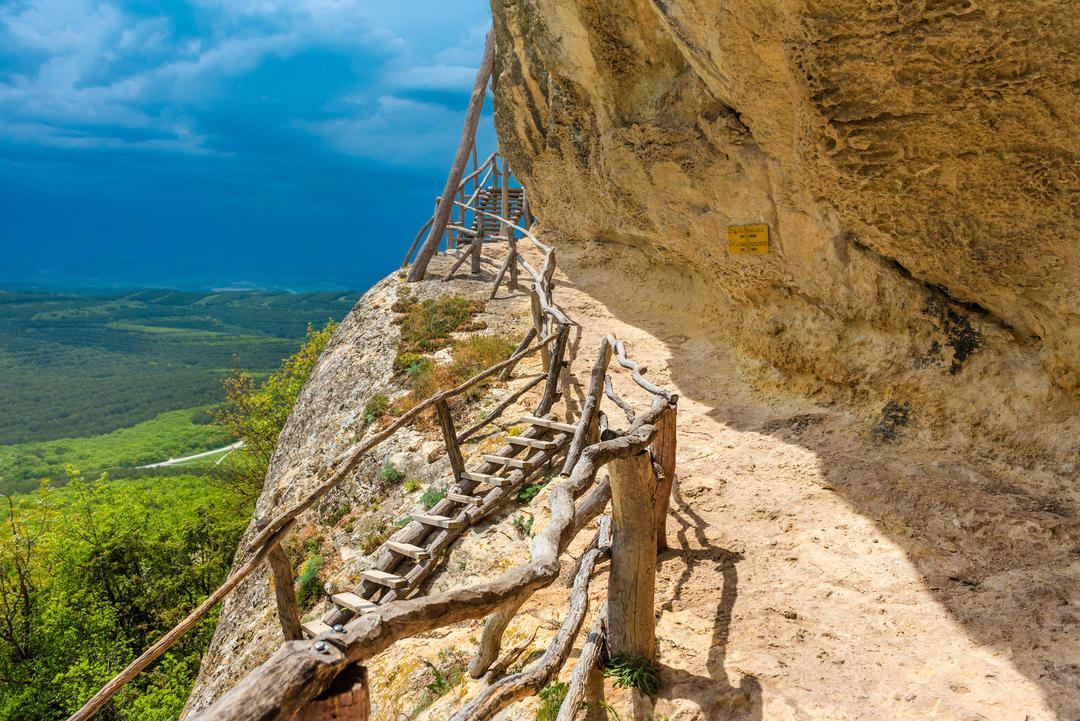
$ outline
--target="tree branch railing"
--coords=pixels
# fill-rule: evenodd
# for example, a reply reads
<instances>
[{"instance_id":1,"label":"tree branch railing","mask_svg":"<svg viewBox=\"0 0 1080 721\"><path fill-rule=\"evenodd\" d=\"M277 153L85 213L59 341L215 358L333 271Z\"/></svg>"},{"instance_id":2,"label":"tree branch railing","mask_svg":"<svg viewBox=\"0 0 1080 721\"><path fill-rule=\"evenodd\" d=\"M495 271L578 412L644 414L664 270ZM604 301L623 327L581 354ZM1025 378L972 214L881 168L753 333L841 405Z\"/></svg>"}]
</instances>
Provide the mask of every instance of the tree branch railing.
<instances>
[{"instance_id":1,"label":"tree branch railing","mask_svg":"<svg viewBox=\"0 0 1080 721\"><path fill-rule=\"evenodd\" d=\"M343 679L363 678L355 666L401 639L461 621L488 616L477 653L468 671L481 678L497 660L504 630L518 609L538 590L558 578L561 554L585 525L600 515L612 499L615 480L596 483L597 472L606 464L651 451L648 469L661 468L657 490L669 494L674 475L676 395L643 378L648 369L627 357L624 343L607 334L602 340L577 425L571 428L560 423L555 445L569 440L558 483L550 491L550 524L533 539L530 562L507 571L493 581L411 599L392 589L379 598L379 603L356 618L347 609L334 612L315 639L300 640L293 581L280 542L299 516L345 479L365 455L426 410L436 410L455 480L465 475L460 445L492 422L525 393L544 382L544 390L534 416L543 421L560 395L571 320L553 300L555 252L532 234L527 198L521 190L522 216L520 224L509 216L509 168L497 166L502 156L495 152L479 165L464 136L458 156L472 154L474 170L463 178L455 160L458 182L449 182L435 214L421 227L402 265L406 266L422 236L429 232L421 252L430 248L437 229L451 243L465 237L471 241L447 275L448 279L469 256L478 270L486 219L496 223L509 248L491 291L492 298L509 274L509 287L516 288L518 268L528 275L533 327L512 355L451 389L432 395L368 438L342 453L330 464L332 472L319 486L272 518L257 520L255 536L243 547L250 557L193 613L102 688L68 721L86 721L113 695L187 631L265 559L272 563L278 612L286 640L277 653L191 721L286 721L332 687L335 694ZM483 721L517 700L542 688L562 667L587 612L587 585L595 564L610 554L606 522L574 566L570 612L549 648L532 668L492 681L451 721ZM496 374L504 381L523 358L539 351L544 369L461 434L456 431L446 402ZM612 359L652 398L649 409L639 414L614 391L608 371ZM439 556L455 537L448 530L434 535L431 556L409 573L417 584L435 569ZM471 524L491 512L504 498L497 488L458 515ZM625 432L611 431L601 405L606 397L626 413L629 425ZM478 203L493 176L501 193L501 214L484 210ZM544 257L538 270L517 252L517 232ZM664 496L654 509L657 544L663 548L663 523L668 501ZM589 639L612 625L608 602ZM524 481L528 473L519 469L504 479L509 488ZM419 539L415 520L396 535ZM537 452L531 460L550 463L557 451ZM466 203L465 192L470 181L475 186ZM574 670L575 683L588 668ZM589 657L594 664L599 650L591 648ZM626 516L625 503L616 510ZM569 718L564 707L559 719ZM465 222L472 213L472 228Z\"/></svg>"}]
</instances>

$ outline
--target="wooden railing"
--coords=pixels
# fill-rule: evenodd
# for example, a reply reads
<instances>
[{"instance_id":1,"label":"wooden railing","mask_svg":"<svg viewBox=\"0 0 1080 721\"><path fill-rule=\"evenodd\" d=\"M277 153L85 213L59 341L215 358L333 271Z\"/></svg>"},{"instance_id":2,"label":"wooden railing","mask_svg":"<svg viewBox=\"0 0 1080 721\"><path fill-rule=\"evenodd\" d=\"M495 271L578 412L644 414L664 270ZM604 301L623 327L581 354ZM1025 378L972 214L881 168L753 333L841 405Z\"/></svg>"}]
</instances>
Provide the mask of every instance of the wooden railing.
<instances>
[{"instance_id":1,"label":"wooden railing","mask_svg":"<svg viewBox=\"0 0 1080 721\"><path fill-rule=\"evenodd\" d=\"M516 240L514 225L500 220L520 221L524 228L532 223L524 187L517 183L503 156L497 152L490 155L478 165L474 147L472 172L459 181L450 204L450 217L437 241L441 250L461 250L465 257L473 258L473 272L479 272L480 246L485 242L508 241L512 243ZM403 269L409 265L420 242L428 233L436 219L437 211L423 223L413 240L401 265ZM442 199L441 195L435 199L436 211Z\"/></svg>"},{"instance_id":2,"label":"wooden railing","mask_svg":"<svg viewBox=\"0 0 1080 721\"><path fill-rule=\"evenodd\" d=\"M192 721L237 721L329 718L350 704L358 721L366 719L366 673L360 664L402 638L465 620L489 616L469 674L488 683L451 721L481 721L521 698L539 691L563 667L586 615L588 583L596 562L612 557L608 602L597 614L588 643L576 665L559 721L569 721L580 702L588 669L595 663L605 633L615 647L640 655L652 655L652 627L628 619L651 619L655 550L663 545L663 529L675 466L675 420L677 396L644 379L646 369L628 358L623 343L608 335L603 338L577 423L560 423L549 414L564 386L570 318L553 300L555 253L530 231L531 216L523 188L517 213L511 213L510 173L498 152L477 164L473 137L473 173L462 178L462 151L470 148L465 134L446 189L453 194L422 227L405 258L404 268L426 231L430 243L442 240L431 234L441 221L448 251L459 255L444 279L449 279L471 257L473 273L478 272L483 247L506 247L507 252L490 293L493 298L504 281L516 290L521 269L527 276L533 326L511 356L453 388L431 396L334 460L331 475L303 498L270 519L258 520L256 535L244 546L248 557L198 608L97 692L69 721L86 721L126 684L169 648L266 559L271 566L279 618L286 641L275 654ZM416 517L382 546L363 582L351 593L333 595L334 606L324 620L301 625L290 566L281 542L298 517L349 475L363 457L429 408L436 411L455 482L454 489L426 515ZM493 580L424 597L405 599L435 568L440 556L463 529L497 510L533 474L562 456L560 481L551 487L549 525L533 539L531 560ZM599 516L610 500L613 518L601 517L600 528L575 566L568 614L544 655L528 669L503 677L509 659L498 660L504 630L517 611L537 590L557 580L561 554L584 527ZM495 374L505 381L523 357L540 352L543 372L506 397L493 411L462 433L457 433L447 402ZM534 414L523 419L532 427L468 471L460 444L500 417L515 400L541 383L546 384ZM641 413L615 392L608 370L613 357L651 401ZM627 429L613 430L602 405L607 398L627 416ZM518 232L543 256L538 271L517 251ZM477 84L490 73L491 35ZM476 87L465 130L475 132ZM415 565L404 576L394 572L406 561ZM596 480L599 470L609 464L609 479ZM498 197L499 213L491 210L492 197ZM475 489L489 486L490 490L478 497ZM642 501L655 496L655 509Z\"/></svg>"}]
</instances>

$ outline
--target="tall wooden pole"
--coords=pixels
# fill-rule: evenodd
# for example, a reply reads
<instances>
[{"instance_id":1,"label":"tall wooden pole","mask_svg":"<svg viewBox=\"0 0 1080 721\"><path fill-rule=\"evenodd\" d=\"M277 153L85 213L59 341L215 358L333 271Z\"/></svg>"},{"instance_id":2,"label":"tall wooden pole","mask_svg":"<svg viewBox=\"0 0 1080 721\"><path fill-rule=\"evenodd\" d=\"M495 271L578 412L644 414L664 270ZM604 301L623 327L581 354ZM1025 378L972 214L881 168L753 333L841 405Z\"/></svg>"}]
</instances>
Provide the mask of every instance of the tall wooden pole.
<instances>
[{"instance_id":1,"label":"tall wooden pole","mask_svg":"<svg viewBox=\"0 0 1080 721\"><path fill-rule=\"evenodd\" d=\"M612 497L612 522L613 530L611 564L608 592L608 645L612 655L621 653L653 659L655 652L654 594L656 561L656 531L654 505L657 492L657 479L652 466L651 454L645 450L626 458L613 460L608 464Z\"/></svg>"},{"instance_id":2,"label":"tall wooden pole","mask_svg":"<svg viewBox=\"0 0 1080 721\"><path fill-rule=\"evenodd\" d=\"M267 557L273 573L275 595L279 618L285 640L299 640L303 638L301 623L294 587L294 583L291 566L282 545L279 541L273 545Z\"/></svg>"},{"instance_id":3,"label":"tall wooden pole","mask_svg":"<svg viewBox=\"0 0 1080 721\"><path fill-rule=\"evenodd\" d=\"M460 143L435 215L435 220L424 243L419 250L408 276L408 281L418 281L424 278L431 259L437 251L440 240L448 222L458 186L462 178L475 142L475 136L494 62L494 41L493 30L489 30L485 42L484 56L474 84Z\"/></svg>"}]
</instances>

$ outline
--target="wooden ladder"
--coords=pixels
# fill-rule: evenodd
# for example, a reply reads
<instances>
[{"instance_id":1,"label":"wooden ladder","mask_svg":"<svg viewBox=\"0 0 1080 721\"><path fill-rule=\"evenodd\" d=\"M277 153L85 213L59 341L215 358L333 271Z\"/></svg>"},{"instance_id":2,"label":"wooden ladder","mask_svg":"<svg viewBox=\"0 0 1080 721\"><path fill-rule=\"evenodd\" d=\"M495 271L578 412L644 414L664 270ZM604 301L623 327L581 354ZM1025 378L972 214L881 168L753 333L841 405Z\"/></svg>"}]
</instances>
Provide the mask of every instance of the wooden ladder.
<instances>
[{"instance_id":1,"label":"wooden ladder","mask_svg":"<svg viewBox=\"0 0 1080 721\"><path fill-rule=\"evenodd\" d=\"M374 565L360 574L362 580L352 591L331 596L333 607L323 618L302 624L303 632L313 637L332 628L330 623L343 623L355 615L376 610L380 604L404 597L416 590L435 569L442 554L465 529L483 519L509 499L514 497L527 480L549 466L567 445L576 427L547 418L526 417L521 419L531 426L520 435L507 437L507 443L494 454L482 456L481 464L462 473L451 491L427 513L413 515L409 524L383 543L374 555Z\"/></svg>"}]
</instances>

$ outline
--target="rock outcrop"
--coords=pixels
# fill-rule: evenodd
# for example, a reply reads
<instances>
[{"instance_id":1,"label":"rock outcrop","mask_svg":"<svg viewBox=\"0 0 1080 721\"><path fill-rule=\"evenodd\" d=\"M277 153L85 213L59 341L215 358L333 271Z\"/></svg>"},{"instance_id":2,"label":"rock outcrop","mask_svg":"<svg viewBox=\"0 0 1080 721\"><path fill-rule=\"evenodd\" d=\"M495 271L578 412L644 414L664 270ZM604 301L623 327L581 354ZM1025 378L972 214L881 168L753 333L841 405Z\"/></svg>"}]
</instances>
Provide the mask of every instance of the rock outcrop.
<instances>
[{"instance_id":1,"label":"rock outcrop","mask_svg":"<svg viewBox=\"0 0 1080 721\"><path fill-rule=\"evenodd\" d=\"M492 4L498 44L495 74L495 115L502 149L525 184L547 239L577 266L575 281L604 300L605 279L636 273L656 303L708 319L709 332L738 349L762 386L859 408L885 442L905 433L1007 454L1015 460L1071 472L1078 457L1077 395L1080 390L1080 165L1080 21L1066 0L925 0L920 2L652 0L533 0ZM767 222L772 235L768 255L728 254L727 226Z\"/></svg>"}]
</instances>

